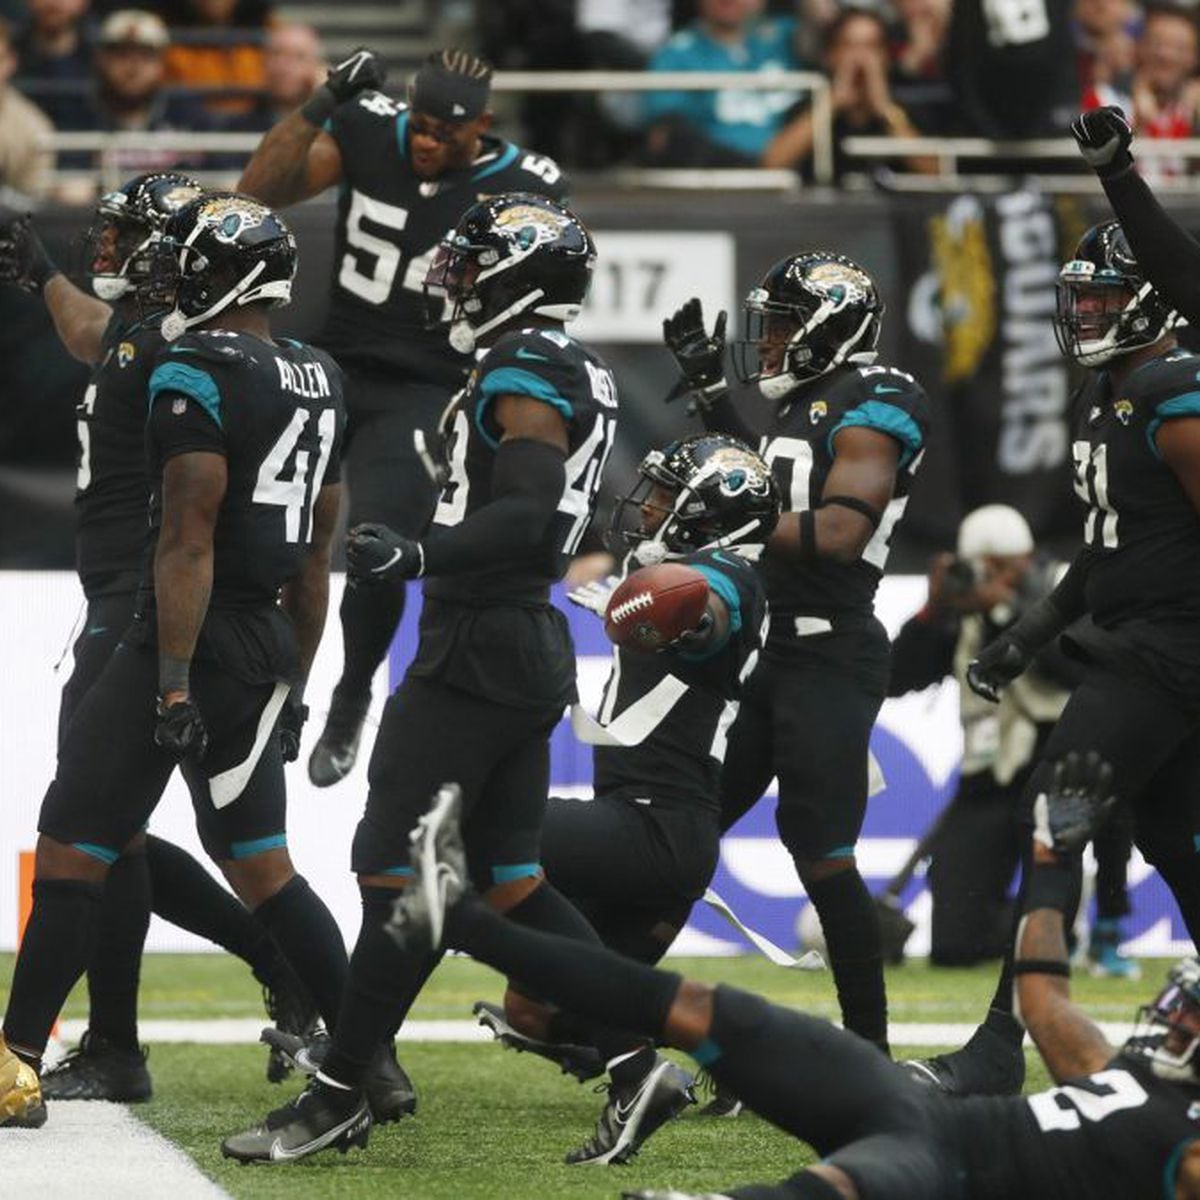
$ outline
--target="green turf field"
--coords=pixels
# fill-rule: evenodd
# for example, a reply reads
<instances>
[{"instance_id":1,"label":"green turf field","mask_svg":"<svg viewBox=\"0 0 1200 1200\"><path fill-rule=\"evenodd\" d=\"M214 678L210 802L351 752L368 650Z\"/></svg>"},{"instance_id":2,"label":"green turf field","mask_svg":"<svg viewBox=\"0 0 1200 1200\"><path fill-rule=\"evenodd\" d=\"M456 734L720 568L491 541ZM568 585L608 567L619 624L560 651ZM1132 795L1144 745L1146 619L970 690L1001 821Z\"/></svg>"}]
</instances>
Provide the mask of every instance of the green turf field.
<instances>
[{"instance_id":1,"label":"green turf field","mask_svg":"<svg viewBox=\"0 0 1200 1200\"><path fill-rule=\"evenodd\" d=\"M626 1168L566 1168L561 1155L586 1137L603 1099L539 1061L485 1045L403 1045L401 1057L421 1093L418 1117L373 1132L369 1150L348 1155L325 1154L288 1167L243 1168L223 1163L217 1146L222 1135L247 1125L296 1091L296 1086L271 1087L264 1080L265 1050L255 1047L159 1045L150 1054L157 1096L137 1114L186 1149L205 1171L237 1198L355 1198L403 1196L408 1200L536 1200L557 1197L617 1197L625 1187L669 1186L703 1191L743 1182L781 1178L807 1160L800 1145L754 1118L708 1122L690 1114L653 1137L635 1163ZM146 1018L246 1017L261 1014L257 988L245 968L221 956L153 955L145 961L141 1014ZM936 971L910 963L889 973L892 1016L896 1021L947 1022L975 1020L992 991L995 970ZM724 980L807 1010L832 1015L832 983L827 973L785 972L757 958L672 961L671 966L699 979ZM440 968L412 1014L422 1018L465 1018L474 999L499 997L499 977L473 962L452 958ZM1078 975L1076 994L1100 1019L1123 1020L1155 985L1165 963L1146 962L1146 983L1097 981ZM0 955L0 1009L4 1003L13 958ZM1029 1076L1032 1088L1045 1086L1046 1074L1036 1065ZM66 1015L86 1015L77 992ZM797 1064L812 1071L814 1086L820 1087L820 1064Z\"/></svg>"}]
</instances>

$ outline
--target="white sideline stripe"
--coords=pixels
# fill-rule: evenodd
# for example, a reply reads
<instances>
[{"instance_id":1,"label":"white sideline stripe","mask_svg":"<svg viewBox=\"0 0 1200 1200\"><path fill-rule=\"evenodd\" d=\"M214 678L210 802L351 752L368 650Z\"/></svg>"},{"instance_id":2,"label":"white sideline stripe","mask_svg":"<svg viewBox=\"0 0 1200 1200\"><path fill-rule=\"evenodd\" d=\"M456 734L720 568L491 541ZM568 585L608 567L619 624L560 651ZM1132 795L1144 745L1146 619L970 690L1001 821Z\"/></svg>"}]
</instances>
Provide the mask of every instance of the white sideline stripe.
<instances>
[{"instance_id":1,"label":"white sideline stripe","mask_svg":"<svg viewBox=\"0 0 1200 1200\"><path fill-rule=\"evenodd\" d=\"M200 1172L187 1154L141 1122L124 1105L82 1101L56 1101L51 1104L48 1122L39 1130L4 1130L2 1159L4 1194L61 1197L84 1194L95 1197L119 1197L124 1200L227 1200L228 1194Z\"/></svg>"},{"instance_id":2,"label":"white sideline stripe","mask_svg":"<svg viewBox=\"0 0 1200 1200\"><path fill-rule=\"evenodd\" d=\"M148 1043L244 1044L258 1042L264 1021L252 1019L191 1020L144 1020L139 1023L140 1038ZM896 1022L889 1025L889 1039L893 1044L918 1047L962 1045L977 1028L971 1023ZM434 1043L492 1042L491 1033L475 1022L468 1020L414 1020L405 1023L399 1034L399 1041ZM1100 1027L1107 1039L1115 1045L1123 1041L1132 1033L1132 1024L1101 1022ZM87 1026L84 1021L63 1021L60 1037L67 1043L75 1043Z\"/></svg>"}]
</instances>

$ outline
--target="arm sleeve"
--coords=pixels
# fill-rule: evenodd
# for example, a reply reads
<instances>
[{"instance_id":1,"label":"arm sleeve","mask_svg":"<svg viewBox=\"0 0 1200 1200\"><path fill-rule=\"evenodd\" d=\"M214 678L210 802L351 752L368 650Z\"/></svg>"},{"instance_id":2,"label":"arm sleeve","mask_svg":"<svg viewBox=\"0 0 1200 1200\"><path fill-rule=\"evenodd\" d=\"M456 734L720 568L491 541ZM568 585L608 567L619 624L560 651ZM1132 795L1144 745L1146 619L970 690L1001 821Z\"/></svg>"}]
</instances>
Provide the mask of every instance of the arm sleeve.
<instances>
[{"instance_id":1,"label":"arm sleeve","mask_svg":"<svg viewBox=\"0 0 1200 1200\"><path fill-rule=\"evenodd\" d=\"M539 548L561 499L565 483L565 457L561 450L547 443L527 438L517 438L501 442L496 452L492 480L493 500L451 529L439 530L423 543L425 575L448 575L484 570L522 557Z\"/></svg>"},{"instance_id":2,"label":"arm sleeve","mask_svg":"<svg viewBox=\"0 0 1200 1200\"><path fill-rule=\"evenodd\" d=\"M1193 325L1200 324L1200 244L1167 213L1140 175L1132 168L1118 176L1100 181L1129 241L1135 256L1156 290Z\"/></svg>"},{"instance_id":3,"label":"arm sleeve","mask_svg":"<svg viewBox=\"0 0 1200 1200\"><path fill-rule=\"evenodd\" d=\"M904 624L891 646L891 670L887 694L894 697L921 690L940 682L953 672L953 659L958 630L958 620L925 619L916 614Z\"/></svg>"}]
</instances>

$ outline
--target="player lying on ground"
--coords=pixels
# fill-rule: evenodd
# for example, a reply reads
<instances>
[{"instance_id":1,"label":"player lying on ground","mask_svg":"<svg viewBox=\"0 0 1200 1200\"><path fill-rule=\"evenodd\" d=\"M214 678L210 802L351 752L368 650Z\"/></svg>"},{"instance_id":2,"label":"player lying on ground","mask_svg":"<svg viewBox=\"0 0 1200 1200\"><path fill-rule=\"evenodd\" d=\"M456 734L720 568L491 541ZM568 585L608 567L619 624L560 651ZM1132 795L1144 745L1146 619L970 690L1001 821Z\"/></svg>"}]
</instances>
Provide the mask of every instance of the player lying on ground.
<instances>
[{"instance_id":1,"label":"player lying on ground","mask_svg":"<svg viewBox=\"0 0 1200 1200\"><path fill-rule=\"evenodd\" d=\"M87 606L59 709L58 736L61 745L73 716L132 622L148 536L145 437L148 382L164 344L159 326L172 301L150 269L168 218L201 193L200 185L183 174L164 172L140 175L100 198L85 238L84 267L94 296L74 285L50 258L31 219L0 212L0 281L41 296L65 348L91 368L88 385L77 408L76 565ZM107 873L96 953L88 967L89 1019L81 1044L41 1077L44 1098L138 1101L150 1097L152 1085L137 1030L137 999L142 951L151 911L244 959L262 984L268 1013L280 1029L300 1034L313 1031L319 1015L265 928L183 848L146 833L133 841ZM304 707L290 692L278 725L284 762L297 758ZM267 1077L277 1083L289 1073L286 1058L272 1049Z\"/></svg>"},{"instance_id":2,"label":"player lying on ground","mask_svg":"<svg viewBox=\"0 0 1200 1200\"><path fill-rule=\"evenodd\" d=\"M456 947L539 988L542 994L570 1010L602 1016L686 1051L763 1117L814 1147L823 1161L778 1184L740 1186L723 1195L739 1200L1109 1200L1200 1199L1200 961L1186 958L1172 970L1166 990L1140 1012L1136 1032L1119 1050L1109 1045L1091 1019L1070 1001L1063 913L1072 898L1075 858L1113 805L1111 769L1094 757L1071 755L1057 767L1047 792L1039 798L1032 877L1018 943L1017 984L1022 1016L1058 1086L1033 1096L950 1099L920 1086L865 1041L816 1018L778 1007L740 989L702 984L632 962L603 949L520 928L502 920L470 890L457 820L459 801L453 784L442 789L413 839L414 883L396 903L389 931L412 952L432 944ZM686 1200L675 1192L639 1192L631 1200Z\"/></svg>"}]
</instances>

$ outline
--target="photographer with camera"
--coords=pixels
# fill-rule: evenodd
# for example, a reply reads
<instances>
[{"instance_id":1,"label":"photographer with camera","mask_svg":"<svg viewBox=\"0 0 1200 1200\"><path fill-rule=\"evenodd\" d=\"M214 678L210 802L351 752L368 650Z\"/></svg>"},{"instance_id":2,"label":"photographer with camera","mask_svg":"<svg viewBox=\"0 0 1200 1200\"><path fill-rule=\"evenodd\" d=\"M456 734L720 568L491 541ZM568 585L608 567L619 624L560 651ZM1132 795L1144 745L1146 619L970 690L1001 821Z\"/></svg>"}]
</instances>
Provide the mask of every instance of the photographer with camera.
<instances>
[{"instance_id":1,"label":"photographer with camera","mask_svg":"<svg viewBox=\"0 0 1200 1200\"><path fill-rule=\"evenodd\" d=\"M904 625L893 645L890 696L921 690L952 675L959 681L964 747L958 790L940 817L932 840L928 881L933 901L931 962L954 967L1001 956L1009 933L1011 906L1007 892L1020 856L1022 832L1018 802L1026 779L1077 678L1078 667L1053 647L993 705L966 686L966 667L990 641L1053 588L1065 565L1036 552L1031 529L1019 511L994 503L970 512L959 526L956 553L936 556L929 571L929 596L925 607ZM1118 954L1120 917L1126 915L1125 872L1131 845L1126 822L1113 821L1096 847L1098 919L1088 952L1095 970L1105 974L1125 974L1137 968Z\"/></svg>"}]
</instances>

